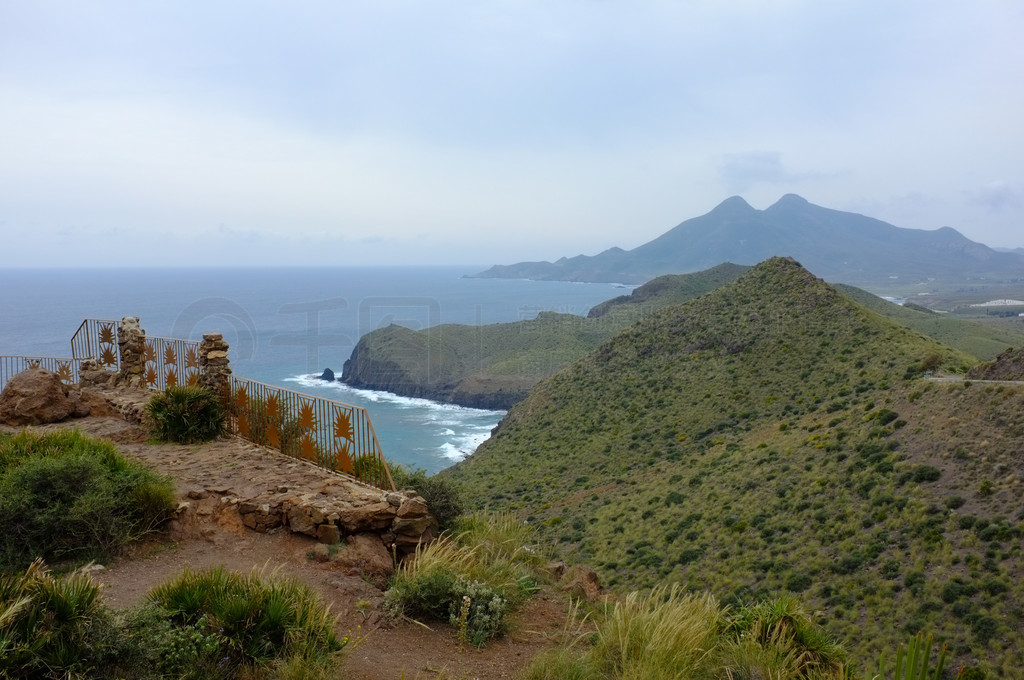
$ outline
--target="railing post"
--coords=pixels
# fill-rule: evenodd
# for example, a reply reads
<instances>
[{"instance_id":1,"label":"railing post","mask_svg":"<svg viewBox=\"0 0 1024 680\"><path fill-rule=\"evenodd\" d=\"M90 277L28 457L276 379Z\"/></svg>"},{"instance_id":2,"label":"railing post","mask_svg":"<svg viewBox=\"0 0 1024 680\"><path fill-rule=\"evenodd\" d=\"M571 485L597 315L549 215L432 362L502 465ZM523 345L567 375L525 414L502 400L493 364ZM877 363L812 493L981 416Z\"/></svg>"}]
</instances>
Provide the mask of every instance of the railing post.
<instances>
[{"instance_id":1,"label":"railing post","mask_svg":"<svg viewBox=\"0 0 1024 680\"><path fill-rule=\"evenodd\" d=\"M145 331L141 329L138 317L125 316L122 320L117 332L120 357L120 364L119 377L120 381L134 388L138 388L144 386L145 350L146 338Z\"/></svg>"},{"instance_id":2,"label":"railing post","mask_svg":"<svg viewBox=\"0 0 1024 680\"><path fill-rule=\"evenodd\" d=\"M229 346L220 333L208 333L203 335L203 339L199 346L199 373L198 383L219 395L225 408L229 407L229 396L228 376L231 372L228 355Z\"/></svg>"}]
</instances>

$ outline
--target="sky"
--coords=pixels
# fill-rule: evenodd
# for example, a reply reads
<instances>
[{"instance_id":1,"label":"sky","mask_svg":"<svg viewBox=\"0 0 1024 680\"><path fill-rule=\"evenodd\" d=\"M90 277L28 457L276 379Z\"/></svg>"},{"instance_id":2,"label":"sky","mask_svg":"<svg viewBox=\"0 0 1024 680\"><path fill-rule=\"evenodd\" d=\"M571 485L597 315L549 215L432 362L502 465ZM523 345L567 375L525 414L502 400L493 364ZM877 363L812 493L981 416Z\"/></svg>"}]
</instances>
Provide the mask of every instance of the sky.
<instances>
[{"instance_id":1,"label":"sky","mask_svg":"<svg viewBox=\"0 0 1024 680\"><path fill-rule=\"evenodd\" d=\"M0 0L0 224L5 266L312 265L496 264L596 253L613 246L631 249L737 194L762 210L789 192L819 205L866 214L911 229L953 227L971 239L998 247L1024 247L1024 3L1014 0L372 0Z\"/></svg>"}]
</instances>

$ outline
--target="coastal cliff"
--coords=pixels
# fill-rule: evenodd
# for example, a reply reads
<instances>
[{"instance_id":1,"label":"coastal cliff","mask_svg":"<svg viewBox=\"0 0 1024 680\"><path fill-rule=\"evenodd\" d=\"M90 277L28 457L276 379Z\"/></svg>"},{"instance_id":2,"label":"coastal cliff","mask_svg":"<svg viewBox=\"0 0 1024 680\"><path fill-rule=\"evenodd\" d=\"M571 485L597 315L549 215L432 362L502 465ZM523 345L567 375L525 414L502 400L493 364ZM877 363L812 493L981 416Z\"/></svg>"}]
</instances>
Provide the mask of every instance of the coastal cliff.
<instances>
[{"instance_id":1,"label":"coastal cliff","mask_svg":"<svg viewBox=\"0 0 1024 680\"><path fill-rule=\"evenodd\" d=\"M403 396L426 399L476 408L505 410L522 399L543 376L528 371L496 374L481 369L482 360L476 353L460 350L460 345L472 344L473 326L440 326L417 332L394 324L368 334L361 339L344 365L340 380L353 387L391 392ZM450 336L453 342L445 342L444 336Z\"/></svg>"}]
</instances>

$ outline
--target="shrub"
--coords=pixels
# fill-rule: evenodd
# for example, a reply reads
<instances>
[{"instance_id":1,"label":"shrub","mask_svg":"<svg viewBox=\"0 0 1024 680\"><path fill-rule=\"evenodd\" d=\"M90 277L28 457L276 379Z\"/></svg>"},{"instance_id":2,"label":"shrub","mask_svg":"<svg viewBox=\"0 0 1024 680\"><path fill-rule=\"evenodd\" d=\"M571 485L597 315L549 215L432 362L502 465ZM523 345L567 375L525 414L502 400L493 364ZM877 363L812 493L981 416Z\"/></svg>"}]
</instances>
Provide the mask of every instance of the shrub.
<instances>
[{"instance_id":1,"label":"shrub","mask_svg":"<svg viewBox=\"0 0 1024 680\"><path fill-rule=\"evenodd\" d=\"M921 483L937 481L941 476L941 471L937 468L927 465L916 465L913 470L911 479L915 482Z\"/></svg>"},{"instance_id":2,"label":"shrub","mask_svg":"<svg viewBox=\"0 0 1024 680\"><path fill-rule=\"evenodd\" d=\"M204 636L215 635L220 642L218 666L236 668L246 664L266 664L272 660L294 657L318 659L341 650L344 644L334 634L335 617L308 587L294 579L284 579L255 572L246 575L217 568L198 571L186 569L179 575L154 588L149 594L149 600L166 611L175 624L184 629L192 628L197 634L189 636L201 652Z\"/></svg>"},{"instance_id":3,"label":"shrub","mask_svg":"<svg viewBox=\"0 0 1024 680\"><path fill-rule=\"evenodd\" d=\"M789 591L797 593L805 591L812 585L812 581L811 577L805 574L792 574L787 580L784 587Z\"/></svg>"},{"instance_id":4,"label":"shrub","mask_svg":"<svg viewBox=\"0 0 1024 680\"><path fill-rule=\"evenodd\" d=\"M387 464L383 458L374 453L367 453L355 457L352 462L353 468L353 476L361 481L375 486L382 487L386 485L389 471Z\"/></svg>"},{"instance_id":5,"label":"shrub","mask_svg":"<svg viewBox=\"0 0 1024 680\"><path fill-rule=\"evenodd\" d=\"M7 465L0 473L0 568L23 568L37 558L52 559L84 559L111 554L127 543L150 531L167 518L174 507L174 489L171 481L123 458L112 444L92 440L76 432L56 432L38 436L24 433L0 445L0 457Z\"/></svg>"},{"instance_id":6,"label":"shrub","mask_svg":"<svg viewBox=\"0 0 1024 680\"><path fill-rule=\"evenodd\" d=\"M179 443L190 443L210 441L221 433L225 420L225 412L217 395L207 388L193 386L169 386L164 392L153 396L146 407L146 413L153 421L156 434L161 440Z\"/></svg>"},{"instance_id":7,"label":"shrub","mask_svg":"<svg viewBox=\"0 0 1024 680\"><path fill-rule=\"evenodd\" d=\"M543 560L542 556L526 546L530 528L510 515L488 516L477 514L464 519L460 524L465 530L454 538L445 536L417 552L413 559L402 564L385 596L385 609L392 617L411 616L446 621L465 630L467 640L478 646L505 630L507 615L516 609L536 588L535 569Z\"/></svg>"}]
</instances>

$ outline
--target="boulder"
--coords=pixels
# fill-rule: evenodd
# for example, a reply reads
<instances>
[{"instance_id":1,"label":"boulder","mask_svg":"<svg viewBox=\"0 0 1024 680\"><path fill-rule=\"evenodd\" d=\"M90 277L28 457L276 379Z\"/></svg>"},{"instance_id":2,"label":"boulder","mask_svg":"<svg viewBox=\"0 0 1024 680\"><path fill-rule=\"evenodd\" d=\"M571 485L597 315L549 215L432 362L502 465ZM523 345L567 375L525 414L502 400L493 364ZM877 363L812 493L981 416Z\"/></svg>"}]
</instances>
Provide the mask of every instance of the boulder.
<instances>
[{"instance_id":1,"label":"boulder","mask_svg":"<svg viewBox=\"0 0 1024 680\"><path fill-rule=\"evenodd\" d=\"M89 415L89 409L78 397L77 393L70 393L68 387L63 384L57 373L40 368L32 368L13 376L7 383L0 395L0 422L13 426L36 425L62 421L69 417L81 417Z\"/></svg>"},{"instance_id":2,"label":"boulder","mask_svg":"<svg viewBox=\"0 0 1024 680\"><path fill-rule=\"evenodd\" d=\"M345 573L359 576L374 584L377 588L382 589L386 588L388 579L394 572L394 559L382 541L380 536L372 533L361 533L346 537L344 546L339 549L331 559L333 567Z\"/></svg>"},{"instance_id":3,"label":"boulder","mask_svg":"<svg viewBox=\"0 0 1024 680\"><path fill-rule=\"evenodd\" d=\"M332 382L336 380L334 372L330 368L326 368L323 372L320 377L321 380Z\"/></svg>"},{"instance_id":4,"label":"boulder","mask_svg":"<svg viewBox=\"0 0 1024 680\"><path fill-rule=\"evenodd\" d=\"M595 570L584 565L575 565L564 574L562 581L562 590L569 593L573 597L586 600L592 603L600 599L603 593L599 578Z\"/></svg>"}]
</instances>

